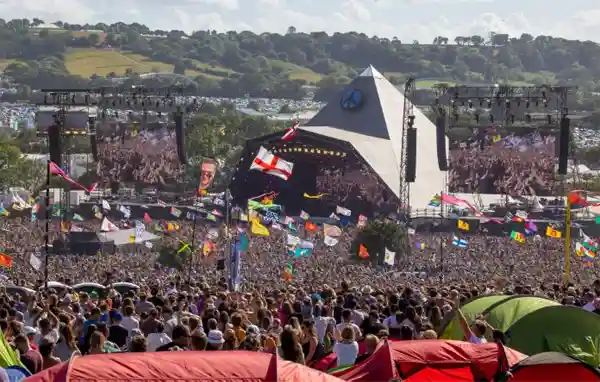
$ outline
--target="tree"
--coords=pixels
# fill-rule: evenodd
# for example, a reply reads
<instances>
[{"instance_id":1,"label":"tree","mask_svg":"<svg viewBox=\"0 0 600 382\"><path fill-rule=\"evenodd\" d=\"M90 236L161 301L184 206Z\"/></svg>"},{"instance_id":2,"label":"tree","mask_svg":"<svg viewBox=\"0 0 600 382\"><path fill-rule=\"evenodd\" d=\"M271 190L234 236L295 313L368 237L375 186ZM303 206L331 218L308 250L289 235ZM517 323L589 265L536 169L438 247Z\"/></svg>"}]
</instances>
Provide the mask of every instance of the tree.
<instances>
[{"instance_id":1,"label":"tree","mask_svg":"<svg viewBox=\"0 0 600 382\"><path fill-rule=\"evenodd\" d=\"M293 26L289 26L287 30L287 34L295 34L296 32L296 28Z\"/></svg>"},{"instance_id":2,"label":"tree","mask_svg":"<svg viewBox=\"0 0 600 382\"><path fill-rule=\"evenodd\" d=\"M289 105L287 104L285 104L281 106L278 113L281 114L289 114L293 113L293 111Z\"/></svg>"},{"instance_id":3,"label":"tree","mask_svg":"<svg viewBox=\"0 0 600 382\"><path fill-rule=\"evenodd\" d=\"M96 46L98 45L100 41L100 37L99 35L95 33L92 33L88 35L88 41L91 46Z\"/></svg>"},{"instance_id":4,"label":"tree","mask_svg":"<svg viewBox=\"0 0 600 382\"><path fill-rule=\"evenodd\" d=\"M385 220L370 220L356 235L351 247L351 251L358 257L359 248L361 244L366 247L369 253L369 258L365 259L375 264L382 264L384 259L385 249L396 253L397 258L403 255L403 251L407 248L407 233L406 228L401 226L394 222Z\"/></svg>"}]
</instances>

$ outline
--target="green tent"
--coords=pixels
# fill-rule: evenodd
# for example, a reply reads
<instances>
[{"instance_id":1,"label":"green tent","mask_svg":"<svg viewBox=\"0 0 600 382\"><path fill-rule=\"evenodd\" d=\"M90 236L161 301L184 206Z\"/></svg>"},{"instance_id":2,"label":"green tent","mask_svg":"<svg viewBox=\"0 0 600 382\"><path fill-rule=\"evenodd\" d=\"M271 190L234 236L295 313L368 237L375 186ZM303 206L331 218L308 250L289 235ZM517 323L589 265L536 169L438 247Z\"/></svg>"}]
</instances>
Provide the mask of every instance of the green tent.
<instances>
[{"instance_id":1,"label":"green tent","mask_svg":"<svg viewBox=\"0 0 600 382\"><path fill-rule=\"evenodd\" d=\"M596 367L600 366L600 315L586 311L578 307L556 305L558 306L548 306L526 315L511 325L507 333L507 346L529 355L552 351L560 352L574 357L588 364Z\"/></svg>"},{"instance_id":2,"label":"green tent","mask_svg":"<svg viewBox=\"0 0 600 382\"><path fill-rule=\"evenodd\" d=\"M593 313L587 312L580 308L564 306L550 300L531 296L489 296L474 300L464 305L461 309L470 325L479 314L487 315L487 322L496 329L505 332L508 346L525 354L532 355L549 351L558 351L572 356L594 366L600 366L600 316ZM463 340L464 336L456 316L451 314L449 319L442 328L440 338L446 339Z\"/></svg>"},{"instance_id":3,"label":"green tent","mask_svg":"<svg viewBox=\"0 0 600 382\"><path fill-rule=\"evenodd\" d=\"M503 301L512 298L512 296L502 295L495 295L493 296L485 296L474 299L461 307L462 312L469 323L472 323L478 315L487 312L489 308L495 306ZM444 322L440 331L440 339L464 340L464 336L463 332L459 324L458 319L455 315L450 314Z\"/></svg>"}]
</instances>

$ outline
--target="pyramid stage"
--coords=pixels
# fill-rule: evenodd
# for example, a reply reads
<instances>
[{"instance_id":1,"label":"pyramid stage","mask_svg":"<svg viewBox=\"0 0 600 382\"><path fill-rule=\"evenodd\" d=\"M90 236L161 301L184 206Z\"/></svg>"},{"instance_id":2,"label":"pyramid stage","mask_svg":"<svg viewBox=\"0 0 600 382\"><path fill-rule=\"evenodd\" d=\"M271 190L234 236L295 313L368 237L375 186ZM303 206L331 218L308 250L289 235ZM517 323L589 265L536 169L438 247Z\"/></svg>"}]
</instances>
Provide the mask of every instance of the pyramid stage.
<instances>
[{"instance_id":1,"label":"pyramid stage","mask_svg":"<svg viewBox=\"0 0 600 382\"><path fill-rule=\"evenodd\" d=\"M231 182L230 190L236 204L244 206L247 200L267 192L279 193L275 202L284 206L288 215L296 215L302 210L313 216L325 217L334 212L337 205L350 209L355 217L361 214L370 217L398 212L399 204L400 164L402 139L404 96L373 67L369 67L349 84L318 113L309 121L298 128L296 135L292 140L282 141L285 130L247 141ZM414 107L415 125L417 132L417 171L416 182L410 185L411 208L425 208L432 196L444 189L445 174L437 168L436 127L422 112ZM261 146L267 149L280 158L294 164L291 177L287 180L255 170L249 169ZM305 194L312 196L328 194L319 198L308 198Z\"/></svg>"}]
</instances>

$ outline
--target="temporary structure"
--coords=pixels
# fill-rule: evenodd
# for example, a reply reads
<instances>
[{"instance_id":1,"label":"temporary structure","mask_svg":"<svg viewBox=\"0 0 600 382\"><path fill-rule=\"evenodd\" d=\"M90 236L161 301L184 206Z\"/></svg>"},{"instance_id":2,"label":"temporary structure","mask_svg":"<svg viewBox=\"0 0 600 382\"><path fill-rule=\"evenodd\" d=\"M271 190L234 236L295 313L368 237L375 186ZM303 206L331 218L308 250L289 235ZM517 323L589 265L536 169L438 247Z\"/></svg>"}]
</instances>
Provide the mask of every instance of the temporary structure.
<instances>
[{"instance_id":1,"label":"temporary structure","mask_svg":"<svg viewBox=\"0 0 600 382\"><path fill-rule=\"evenodd\" d=\"M331 374L348 381L387 381L391 379L400 378L407 381L446 380L491 380L496 376L505 372L513 365L527 357L507 347L493 343L481 344L475 344L459 341L431 340L415 340L413 341L403 341L385 342L366 360L352 367L343 370L335 371ZM440 379L440 370L445 375L455 379Z\"/></svg>"},{"instance_id":2,"label":"temporary structure","mask_svg":"<svg viewBox=\"0 0 600 382\"><path fill-rule=\"evenodd\" d=\"M513 366L507 374L505 380L512 382L555 382L574 381L583 382L600 381L600 369L594 367L562 353L554 352L538 353L522 361Z\"/></svg>"},{"instance_id":3,"label":"temporary structure","mask_svg":"<svg viewBox=\"0 0 600 382\"><path fill-rule=\"evenodd\" d=\"M115 353L72 358L70 362L65 362L45 370L26 379L25 382L114 381L192 381L196 382L215 381L258 382L262 381L283 382L331 382L340 381L339 379L296 363L281 360L274 354L240 351L195 352L191 351L176 352L135 353Z\"/></svg>"}]
</instances>

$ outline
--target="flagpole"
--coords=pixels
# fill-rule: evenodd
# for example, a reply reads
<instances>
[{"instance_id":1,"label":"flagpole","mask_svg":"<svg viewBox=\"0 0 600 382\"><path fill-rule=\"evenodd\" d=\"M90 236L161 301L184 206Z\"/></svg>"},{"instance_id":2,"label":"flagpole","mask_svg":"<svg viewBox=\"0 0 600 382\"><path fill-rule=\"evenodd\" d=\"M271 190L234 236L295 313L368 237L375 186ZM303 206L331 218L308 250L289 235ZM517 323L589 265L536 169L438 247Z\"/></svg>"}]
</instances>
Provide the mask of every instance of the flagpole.
<instances>
[{"instance_id":1,"label":"flagpole","mask_svg":"<svg viewBox=\"0 0 600 382\"><path fill-rule=\"evenodd\" d=\"M570 278L570 263L571 231L571 204L567 194L567 202L565 214L565 253L564 276L564 280L565 286L569 282Z\"/></svg>"},{"instance_id":2,"label":"flagpole","mask_svg":"<svg viewBox=\"0 0 600 382\"><path fill-rule=\"evenodd\" d=\"M51 177L50 164L51 162L49 158L47 161L46 188L45 211L45 230L44 241L45 249L44 272L44 285L47 290L48 287L48 275L49 253L49 237L50 215L50 189Z\"/></svg>"},{"instance_id":3,"label":"flagpole","mask_svg":"<svg viewBox=\"0 0 600 382\"><path fill-rule=\"evenodd\" d=\"M442 236L441 235L439 236L440 240L440 280L444 279L443 278L443 276L444 268L443 270L444 252L444 245ZM444 222L443 221L444 212L443 195L443 189L440 193L440 226L442 226Z\"/></svg>"}]
</instances>

